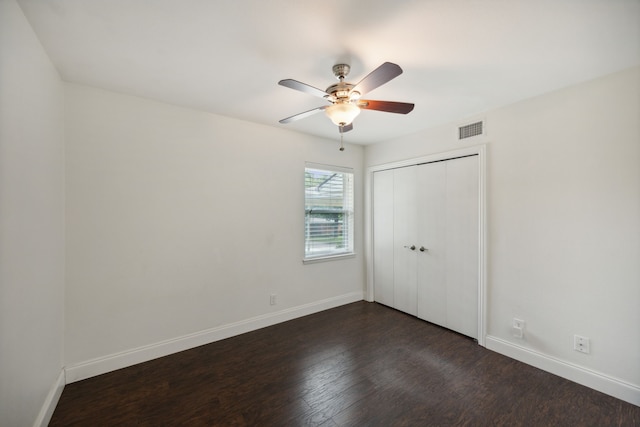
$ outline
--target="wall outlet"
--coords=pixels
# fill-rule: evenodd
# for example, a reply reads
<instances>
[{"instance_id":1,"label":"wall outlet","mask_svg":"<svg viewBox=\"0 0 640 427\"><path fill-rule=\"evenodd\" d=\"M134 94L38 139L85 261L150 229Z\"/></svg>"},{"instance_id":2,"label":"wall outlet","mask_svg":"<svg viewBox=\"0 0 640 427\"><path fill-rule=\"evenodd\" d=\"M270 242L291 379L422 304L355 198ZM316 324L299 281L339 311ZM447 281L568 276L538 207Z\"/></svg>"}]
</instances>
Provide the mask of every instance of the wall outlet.
<instances>
[{"instance_id":1,"label":"wall outlet","mask_svg":"<svg viewBox=\"0 0 640 427\"><path fill-rule=\"evenodd\" d=\"M590 339L587 337L580 336L578 335L574 335L574 350L587 354L591 353L590 352Z\"/></svg>"},{"instance_id":2,"label":"wall outlet","mask_svg":"<svg viewBox=\"0 0 640 427\"><path fill-rule=\"evenodd\" d=\"M522 339L524 334L525 323L524 320L513 318L512 327L512 332L513 336L517 338Z\"/></svg>"},{"instance_id":3,"label":"wall outlet","mask_svg":"<svg viewBox=\"0 0 640 427\"><path fill-rule=\"evenodd\" d=\"M275 294L271 294L270 297L270 305L276 305L277 301L276 299L277 295Z\"/></svg>"}]
</instances>

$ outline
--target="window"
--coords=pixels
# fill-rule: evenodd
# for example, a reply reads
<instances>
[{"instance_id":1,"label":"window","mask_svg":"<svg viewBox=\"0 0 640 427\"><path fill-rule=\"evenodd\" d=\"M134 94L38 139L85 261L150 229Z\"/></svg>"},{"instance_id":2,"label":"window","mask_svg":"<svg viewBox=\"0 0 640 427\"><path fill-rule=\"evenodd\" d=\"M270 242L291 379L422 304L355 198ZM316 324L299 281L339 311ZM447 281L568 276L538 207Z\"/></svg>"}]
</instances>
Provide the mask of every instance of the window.
<instances>
[{"instance_id":1,"label":"window","mask_svg":"<svg viewBox=\"0 0 640 427\"><path fill-rule=\"evenodd\" d=\"M305 170L305 260L311 260L336 256L353 254L353 169L307 164Z\"/></svg>"}]
</instances>

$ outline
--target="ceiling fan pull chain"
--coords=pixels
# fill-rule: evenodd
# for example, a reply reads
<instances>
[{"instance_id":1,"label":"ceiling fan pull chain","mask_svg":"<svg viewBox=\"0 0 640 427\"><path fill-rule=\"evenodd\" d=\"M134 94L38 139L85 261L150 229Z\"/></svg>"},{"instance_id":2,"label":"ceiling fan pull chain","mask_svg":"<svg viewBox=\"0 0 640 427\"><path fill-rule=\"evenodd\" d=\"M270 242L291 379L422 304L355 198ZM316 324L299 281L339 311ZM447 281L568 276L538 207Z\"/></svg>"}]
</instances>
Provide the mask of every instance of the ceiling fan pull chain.
<instances>
[{"instance_id":1,"label":"ceiling fan pull chain","mask_svg":"<svg viewBox=\"0 0 640 427\"><path fill-rule=\"evenodd\" d=\"M343 151L344 151L343 138L344 132L343 134L343 129L344 125L341 125L340 128L340 149L338 150Z\"/></svg>"}]
</instances>

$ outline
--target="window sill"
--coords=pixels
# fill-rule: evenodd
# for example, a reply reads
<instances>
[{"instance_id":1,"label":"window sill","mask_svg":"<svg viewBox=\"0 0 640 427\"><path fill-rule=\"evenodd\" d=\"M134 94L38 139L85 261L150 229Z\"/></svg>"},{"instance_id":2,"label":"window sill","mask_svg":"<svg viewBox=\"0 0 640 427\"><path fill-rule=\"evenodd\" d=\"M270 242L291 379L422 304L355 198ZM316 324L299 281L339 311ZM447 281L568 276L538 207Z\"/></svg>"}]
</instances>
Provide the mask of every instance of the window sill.
<instances>
[{"instance_id":1,"label":"window sill","mask_svg":"<svg viewBox=\"0 0 640 427\"><path fill-rule=\"evenodd\" d=\"M354 253L345 253L347 254L333 255L323 256L312 258L307 258L303 259L303 264L310 264L330 261L351 258L355 258L356 254Z\"/></svg>"}]
</instances>

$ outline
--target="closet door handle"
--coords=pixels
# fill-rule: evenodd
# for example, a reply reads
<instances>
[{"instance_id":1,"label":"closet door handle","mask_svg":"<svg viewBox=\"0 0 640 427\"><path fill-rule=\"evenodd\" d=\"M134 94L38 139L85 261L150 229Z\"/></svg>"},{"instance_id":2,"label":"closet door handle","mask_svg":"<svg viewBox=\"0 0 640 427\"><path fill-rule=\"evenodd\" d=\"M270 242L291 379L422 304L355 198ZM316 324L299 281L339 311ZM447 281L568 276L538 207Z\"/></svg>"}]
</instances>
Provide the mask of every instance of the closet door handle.
<instances>
[{"instance_id":1,"label":"closet door handle","mask_svg":"<svg viewBox=\"0 0 640 427\"><path fill-rule=\"evenodd\" d=\"M421 246L419 250L422 252L428 251L428 249L423 246Z\"/></svg>"},{"instance_id":2,"label":"closet door handle","mask_svg":"<svg viewBox=\"0 0 640 427\"><path fill-rule=\"evenodd\" d=\"M414 245L409 246L411 247L407 246L404 246L404 248L408 248L412 250L412 251L416 249L416 246Z\"/></svg>"}]
</instances>

